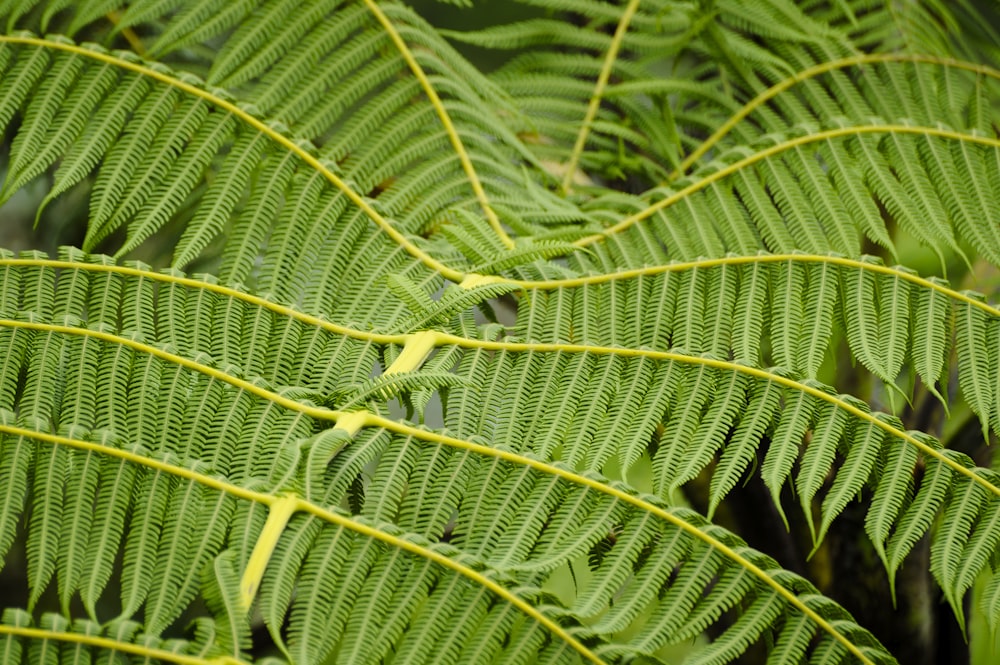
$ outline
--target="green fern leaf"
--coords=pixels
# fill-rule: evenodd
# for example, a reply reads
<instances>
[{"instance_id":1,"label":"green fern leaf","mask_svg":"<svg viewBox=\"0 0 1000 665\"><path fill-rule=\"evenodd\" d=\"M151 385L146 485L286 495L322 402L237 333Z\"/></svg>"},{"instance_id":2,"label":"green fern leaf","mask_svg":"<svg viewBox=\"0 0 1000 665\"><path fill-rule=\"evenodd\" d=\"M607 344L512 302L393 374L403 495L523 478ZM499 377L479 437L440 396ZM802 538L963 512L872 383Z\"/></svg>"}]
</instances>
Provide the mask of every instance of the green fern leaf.
<instances>
[{"instance_id":1,"label":"green fern leaf","mask_svg":"<svg viewBox=\"0 0 1000 665\"><path fill-rule=\"evenodd\" d=\"M896 523L904 506L911 505L913 497L913 475L918 457L917 450L912 447L903 445L897 440L891 440L883 447L884 461L880 458L876 473L878 479L871 507L866 517L865 528L879 556L888 569L888 561L885 550L885 544L888 539L892 525Z\"/></svg>"},{"instance_id":2,"label":"green fern leaf","mask_svg":"<svg viewBox=\"0 0 1000 665\"><path fill-rule=\"evenodd\" d=\"M958 575L966 545L970 541L971 531L977 519L990 502L989 498L976 483L959 481L951 488L952 499L945 509L941 528L938 537L931 547L931 570L941 586L945 596L964 630L964 611L961 604L961 596L966 588Z\"/></svg>"},{"instance_id":3,"label":"green fern leaf","mask_svg":"<svg viewBox=\"0 0 1000 665\"><path fill-rule=\"evenodd\" d=\"M487 18L481 30L441 30L401 2L0 1L0 121L8 154L1 200L30 201L39 229L32 241L51 252L64 235L83 247L60 249L57 262L43 252L0 253L0 555L25 592L0 616L0 660L18 662L266 662L252 619L290 662L733 662L758 647L769 662L895 662L879 641L807 581L686 508L665 503L683 496L725 518L724 500L760 459L760 475L780 513L782 494L794 488L817 548L854 497L867 498L865 528L891 579L921 538L930 541L931 570L960 619L965 594L989 567L1000 543L1000 481L949 445L907 427L938 427L925 392L959 414L961 401L936 382L956 376L964 403L999 432L997 308L909 265L917 243L937 254L942 269L966 261L965 284L987 291L979 258L995 263L999 74L987 64L1000 52L970 7L919 4L530 0ZM987 621L997 623L996 592L983 582ZM85 225L66 215L86 198ZM489 72L466 59L493 58Z\"/></svg>"},{"instance_id":4,"label":"green fern leaf","mask_svg":"<svg viewBox=\"0 0 1000 665\"><path fill-rule=\"evenodd\" d=\"M713 514L721 501L737 483L746 470L753 458L764 434L770 428L781 398L781 388L773 383L769 381L753 383L746 412L751 417L742 419L733 434L719 461L717 470L712 479L710 493L709 515Z\"/></svg>"},{"instance_id":5,"label":"green fern leaf","mask_svg":"<svg viewBox=\"0 0 1000 665\"><path fill-rule=\"evenodd\" d=\"M862 426L857 424L849 435L851 447L841 469L823 502L822 509L822 521L818 530L818 539L822 540L834 517L842 511L852 497L856 495L867 482L884 443L884 432L872 424Z\"/></svg>"},{"instance_id":6,"label":"green fern leaf","mask_svg":"<svg viewBox=\"0 0 1000 665\"><path fill-rule=\"evenodd\" d=\"M959 384L966 402L981 420L984 439L988 439L990 416L995 407L994 385L988 376L990 355L977 362L975 351L987 337L987 318L982 311L963 303L956 312L956 344L959 356ZM981 300L977 294L968 294L972 299Z\"/></svg>"}]
</instances>

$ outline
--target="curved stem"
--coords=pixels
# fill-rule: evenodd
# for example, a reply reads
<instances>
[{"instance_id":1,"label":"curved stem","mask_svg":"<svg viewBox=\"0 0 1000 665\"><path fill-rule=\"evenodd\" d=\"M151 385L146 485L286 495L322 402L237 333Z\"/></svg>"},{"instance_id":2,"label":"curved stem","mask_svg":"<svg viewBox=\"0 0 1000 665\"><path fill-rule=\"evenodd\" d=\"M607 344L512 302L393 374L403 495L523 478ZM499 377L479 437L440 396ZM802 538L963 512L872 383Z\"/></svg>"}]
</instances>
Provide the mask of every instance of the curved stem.
<instances>
[{"instance_id":1,"label":"curved stem","mask_svg":"<svg viewBox=\"0 0 1000 665\"><path fill-rule=\"evenodd\" d=\"M422 557L446 567L494 592L563 639L591 663L602 665L602 660L559 626L522 599L487 577L435 551L408 540L389 534L300 498L291 498L248 489L196 471L139 455L127 450L107 447L98 443L65 437L12 426L0 425L0 432L110 456L199 483L209 488L270 507L292 500L295 510L309 513L323 520ZM568 470L516 454L406 426L374 415L366 415L368 424L429 441L482 454L525 466L603 493L648 512L703 542L748 571L787 602L808 617L866 665L874 665L854 643L795 594L783 586L772 576L728 545L667 510L626 492ZM183 665L205 665L205 660L175 661Z\"/></svg>"},{"instance_id":2,"label":"curved stem","mask_svg":"<svg viewBox=\"0 0 1000 665\"><path fill-rule=\"evenodd\" d=\"M444 105L423 69L391 21L374 0L364 0L365 4L383 27L423 89L440 120L458 157L487 221L503 244L510 250L516 245L506 232L491 205L477 173L456 129Z\"/></svg>"},{"instance_id":3,"label":"curved stem","mask_svg":"<svg viewBox=\"0 0 1000 665\"><path fill-rule=\"evenodd\" d=\"M319 160L295 142L264 122L256 118L239 106L209 91L145 66L80 46L31 37L0 35L0 43L20 44L63 51L116 66L176 88L187 94L200 98L233 115L245 124L260 132L296 156L319 173L339 190L383 231L412 256L450 280L459 282L465 274L438 261L419 248L404 235L397 230L358 193L351 188Z\"/></svg>"},{"instance_id":4,"label":"curved stem","mask_svg":"<svg viewBox=\"0 0 1000 665\"><path fill-rule=\"evenodd\" d=\"M245 661L230 657L206 657L187 655L174 652L116 640L106 637L70 632L57 631L28 627L13 626L0 624L0 635L8 635L31 639L78 644L110 651L134 655L150 661L175 663L177 665L250 665Z\"/></svg>"},{"instance_id":5,"label":"curved stem","mask_svg":"<svg viewBox=\"0 0 1000 665\"><path fill-rule=\"evenodd\" d=\"M146 50L141 40L131 27L127 27L120 30L121 34L126 40L134 52L141 57L146 57ZM121 12L115 10L106 14L106 18L118 29L119 22L121 17Z\"/></svg>"},{"instance_id":6,"label":"curved stem","mask_svg":"<svg viewBox=\"0 0 1000 665\"><path fill-rule=\"evenodd\" d=\"M684 173L702 156L715 145L742 120L755 110L784 91L801 82L832 71L858 65L897 62L929 63L972 72L1000 80L1000 72L990 67L957 60L926 55L894 53L882 53L861 55L822 63L803 70L783 80L767 89L745 104L694 151L671 173L668 182L672 181Z\"/></svg>"},{"instance_id":7,"label":"curved stem","mask_svg":"<svg viewBox=\"0 0 1000 665\"><path fill-rule=\"evenodd\" d=\"M827 402L855 417L869 423L891 435L913 445L921 452L975 482L994 495L1000 498L1000 488L906 432L849 403L839 397L814 387L769 371L732 362L671 352L642 349L627 349L580 344L493 342L485 340L473 340L444 333L436 333L437 342L467 348L507 351L559 352L627 357L640 357L697 365L739 373L775 383L807 394ZM105 332L70 326L0 319L0 327L33 330L94 338L128 347L198 372L289 409L317 419L336 423L339 418L354 413L309 406L217 369L144 343ZM437 435L415 427L399 424L372 414L365 417L365 423L373 423L420 438L435 440ZM490 455L490 448L469 443L480 453ZM517 456L525 461L529 458Z\"/></svg>"},{"instance_id":8,"label":"curved stem","mask_svg":"<svg viewBox=\"0 0 1000 665\"><path fill-rule=\"evenodd\" d=\"M992 138L977 136L946 129L895 124L881 124L877 125L844 127L822 131L781 142L724 167L615 224L599 233L584 237L574 242L577 247L585 247L622 231L710 185L742 169L775 155L802 145L848 136L877 133L914 134L969 142L1000 149L1000 140Z\"/></svg>"},{"instance_id":9,"label":"curved stem","mask_svg":"<svg viewBox=\"0 0 1000 665\"><path fill-rule=\"evenodd\" d=\"M604 283L666 273L708 269L719 266L793 262L812 263L823 263L888 275L940 293L951 299L982 310L991 316L1000 317L1000 309L943 285L902 269L838 256L791 253L781 254L761 254L750 256L736 256L671 263L567 279L535 281L529 280L512 280L469 274L467 284L479 284L484 279L501 283L510 283L524 289L537 290L550 290ZM48 267L59 269L114 273L205 290L245 302L326 330L332 333L374 343L404 345L413 333L384 334L350 328L269 300L222 285L196 279L124 266L57 260L0 258L0 266Z\"/></svg>"},{"instance_id":10,"label":"curved stem","mask_svg":"<svg viewBox=\"0 0 1000 665\"><path fill-rule=\"evenodd\" d=\"M346 516L334 512L301 498L292 498L294 511L306 512L328 522L426 559L449 569L486 588L520 610L564 641L587 660L596 665L604 665L604 661L571 635L557 623L506 588L479 572L427 547L401 537L390 534ZM15 436L23 437L111 456L194 482L241 499L272 507L288 501L288 497L248 489L187 468L153 459L122 449L108 447L98 443L65 437L13 426L0 425L0 432ZM173 660L181 665L205 665L205 660L193 658L187 661ZM90 640L101 640L117 645L118 643L102 638L81 637ZM143 654L145 649L137 645L133 648L134 653ZM0 634L11 627L0 626Z\"/></svg>"},{"instance_id":11,"label":"curved stem","mask_svg":"<svg viewBox=\"0 0 1000 665\"><path fill-rule=\"evenodd\" d=\"M630 0L624 10L614 33L596 82L594 91L590 98L587 109L565 169L565 173L560 187L565 194L570 194L572 181L580 158L585 148L587 138L601 103L602 97L629 25L640 4L640 0Z\"/></svg>"}]
</instances>

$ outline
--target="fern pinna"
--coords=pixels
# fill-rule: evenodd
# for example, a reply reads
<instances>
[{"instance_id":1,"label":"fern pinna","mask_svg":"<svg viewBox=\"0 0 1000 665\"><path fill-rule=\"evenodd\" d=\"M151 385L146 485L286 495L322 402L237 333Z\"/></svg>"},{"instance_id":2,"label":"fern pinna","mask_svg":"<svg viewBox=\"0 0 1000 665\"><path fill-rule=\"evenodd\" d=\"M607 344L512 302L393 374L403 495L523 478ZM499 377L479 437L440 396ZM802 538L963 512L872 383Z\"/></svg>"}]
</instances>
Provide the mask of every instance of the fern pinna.
<instances>
[{"instance_id":1,"label":"fern pinna","mask_svg":"<svg viewBox=\"0 0 1000 665\"><path fill-rule=\"evenodd\" d=\"M441 8L368 0L137 0L0 2L0 126L5 127L3 203L27 199L38 233L0 256L0 578L0 650L3 663L419 663L653 662L890 663L898 657L836 602L830 579L810 581L726 529L727 496L748 483L763 487L778 518L826 560L839 516L861 506L864 532L891 585L918 549L964 630L970 588L977 587L974 614L992 628L1000 618L1000 479L961 427L987 442L1000 431L1000 312L981 294L1000 259L997 35L971 2L906 7L871 2L526 0L473 28L433 27ZM947 427L920 414L948 414Z\"/></svg>"}]
</instances>

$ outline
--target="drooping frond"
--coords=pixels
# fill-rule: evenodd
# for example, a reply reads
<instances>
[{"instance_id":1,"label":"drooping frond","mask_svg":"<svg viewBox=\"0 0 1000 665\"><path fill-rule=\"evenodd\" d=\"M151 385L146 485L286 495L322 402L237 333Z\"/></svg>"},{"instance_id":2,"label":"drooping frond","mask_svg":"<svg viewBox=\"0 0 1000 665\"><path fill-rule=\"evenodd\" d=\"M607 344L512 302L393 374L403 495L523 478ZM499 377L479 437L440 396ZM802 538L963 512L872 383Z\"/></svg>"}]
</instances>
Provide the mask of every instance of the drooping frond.
<instances>
[{"instance_id":1,"label":"drooping frond","mask_svg":"<svg viewBox=\"0 0 1000 665\"><path fill-rule=\"evenodd\" d=\"M358 340L297 320L296 344L269 348L276 364L264 374L294 379L298 387L285 389L232 364L218 370L210 352L221 328L234 328L227 314L242 303L245 322L260 319L262 307L237 293L215 292L179 276L80 264L58 270L27 260L8 265L4 303L19 318L3 320L8 360L49 369L5 390L13 441L6 455L33 457L34 476L82 464L81 491L57 501L35 491L27 549L33 588L43 591L55 574L54 562L72 542L89 541L88 554L59 585L66 603L77 592L94 614L126 532L120 603L124 617L144 607L148 625L163 631L198 591L199 578L191 574L227 548L223 536L240 513L230 497L244 498L240 489L206 490L204 477L252 491L258 503L290 491L323 505L340 505L367 463L390 458L367 483L359 514L432 540L441 538L503 571L525 568L535 575L552 572L597 543L606 519L563 527L545 512L535 520L508 521L536 504L578 522L586 513L562 508L564 500L583 506L568 488L622 500L614 483L583 484L581 475L551 475L556 467L523 466L523 460L552 458L553 452L533 445L544 440L568 466L599 473L614 456L624 478L657 424L665 428L653 453L654 491L663 496L695 475L721 450L712 501L720 500L741 475L764 435L771 437L771 450L764 459L765 479L776 492L787 482L805 430L826 431L841 422L824 455L803 456L796 483L807 507L819 488L814 480L828 474L836 448L851 450L824 500L819 538L849 499L867 484L878 488L870 519L873 537L896 566L928 524L954 480L925 479L915 494L908 480L919 455L947 478L976 479L976 491L997 494L999 481L983 469L968 474L965 461L901 430L899 424L823 387L736 365L675 353L651 352L638 358L610 347L548 346L444 336L438 341L461 349L455 378L444 404L447 426L459 435L458 441L403 426L398 434L360 434L357 443L340 426L342 415L299 400L307 387L347 396L358 390L342 373L324 375L339 384L312 384L305 373L303 350L333 346L343 359L316 357L308 366L357 366L364 353L388 339L357 332ZM174 352L171 309L202 300L214 305L197 319L212 323L204 335L188 334L188 346ZM76 510L73 501L96 502L100 539L64 526L63 537L45 535L67 520L57 508ZM141 376L143 392L113 413L98 413L116 381L135 386ZM523 395L525 401L557 407L562 415L540 411L535 418L516 423L508 417L525 409L502 401ZM12 534L27 485L14 475L4 530ZM950 559L934 572L958 594L971 583ZM56 376L75 376L61 403L46 398ZM513 451L513 467L502 472L482 451ZM564 528L566 541L532 564L537 548ZM395 395L377 383L363 395L368 408ZM904 451L899 474L891 475L875 460ZM463 450L460 437L486 437L496 448ZM245 325L242 337L227 337L237 348L249 345L258 333ZM92 304L101 329L77 328ZM725 382L730 399L707 405L707 396ZM462 407L470 391L483 406L478 412ZM100 454L103 447L121 451L110 467ZM271 609L275 631L283 624L286 610ZM784 614L761 614L760 631ZM918 522L895 541L906 515ZM196 464L178 480L169 468ZM421 463L426 445L445 447ZM141 448L118 448L125 439L145 442ZM315 639L308 630L301 648L316 649ZM150 319L158 324L147 329L123 330ZM41 425L47 422L64 435L53 438ZM35 305L41 312L25 319L26 305ZM11 462L16 474L27 474L28 466ZM42 313L65 323L57 325L42 322ZM250 556L244 549L230 555L243 562ZM686 440L702 442L697 450L679 444ZM490 496L507 496L505 505L487 500ZM925 486L938 497L921 501ZM93 473L82 462L96 456ZM720 570L687 593L702 589ZM181 521L203 524L192 532ZM663 630L681 629L672 618ZM30 443L34 431L46 446ZM474 413L479 421L455 419ZM400 388L418 380L418 371Z\"/></svg>"},{"instance_id":2,"label":"drooping frond","mask_svg":"<svg viewBox=\"0 0 1000 665\"><path fill-rule=\"evenodd\" d=\"M1000 476L913 427L899 405L925 389L947 408L961 399L979 417L985 438L1000 433L1000 312L982 296L899 264L911 240L931 248L956 282L977 256L999 266L997 70L950 57L992 53L988 29L957 51L951 34L969 26L972 7L931 2L909 14L864 0L831 3L530 0L525 20L473 31L439 30L402 3L367 0L152 0L75 3L14 0L0 3L0 130L5 141L1 202L43 183L36 216L45 234L53 207L75 195L87 199L87 225L56 261L39 252L0 254L0 557L23 562L24 592L0 618L0 648L10 662L71 662L130 657L190 664L254 659L262 629L289 662L657 662L681 644L691 663L731 663L757 644L772 662L894 663L876 639L815 587L709 520L754 466L781 514L797 501L817 546L852 501L864 497L865 531L892 580L920 539L930 542L930 570L960 619L966 591L1000 560ZM838 349L876 379L870 404L828 378ZM672 503L694 481L706 487L708 519ZM483 74L459 51L471 45L496 55L496 69ZM995 588L982 601L991 624L1000 620Z\"/></svg>"},{"instance_id":3,"label":"drooping frond","mask_svg":"<svg viewBox=\"0 0 1000 665\"><path fill-rule=\"evenodd\" d=\"M397 649L427 649L426 636L400 630L405 624L472 612L496 627L475 638L474 623L464 623L452 647L460 660L501 648L496 635L510 635L510 648L549 663L575 652L593 660L654 652L665 644L699 634L737 603L755 607L705 654L738 653L746 642L798 622L803 611L819 641L807 649L846 648L878 662L889 656L838 610L814 602L810 585L774 570L776 564L689 512L670 508L592 472L584 475L519 454L499 439L489 448L371 415L359 433L342 429L343 413L313 406L299 397L309 381L285 389L228 363L220 368L210 353L216 334L237 300L248 310L263 309L238 297L137 269L53 268L28 262L8 266L3 299L12 317L0 321L10 377L27 372L26 382L5 388L2 467L10 474L0 527L5 548L24 511L31 529L26 547L33 599L54 582L64 603L79 595L93 620L104 619L109 582L120 588L117 609L123 619L143 610L145 630L160 635L200 592L205 594L228 638L216 640L237 654L246 640L240 601L230 593L231 581L246 574L261 529L258 505L273 511L284 496L298 496L259 584L261 611L273 635L293 662L317 662L340 643L353 660L378 658L373 650L355 651L374 640ZM575 599L558 599L560 623L525 603L538 597L537 584L608 539L612 527L619 539L593 568L595 586L579 586ZM272 349L287 376L300 374L303 348L339 346L354 367L375 341L356 340L314 327L293 346ZM214 306L196 318L209 324L209 335L190 335L183 350L171 346L173 311L214 295ZM620 633L657 594L663 615L646 621L638 638L591 651L585 644ZM339 510L367 463L388 459L365 484L364 501L355 515ZM714 601L701 596L716 577L732 581L732 593ZM52 481L66 469L79 469L79 481L63 486ZM116 382L136 387L124 404L112 397ZM92 311L100 328L86 328L76 314ZM365 404L391 397L384 389L368 391ZM254 330L231 342L246 349ZM564 633L558 626L566 620L581 626ZM291 594L290 581L299 579L300 593ZM75 377L56 392L59 377ZM309 365L339 364L333 357ZM581 627L599 614L603 623ZM152 322L146 330L123 327ZM393 587L403 596L384 596Z\"/></svg>"},{"instance_id":4,"label":"drooping frond","mask_svg":"<svg viewBox=\"0 0 1000 665\"><path fill-rule=\"evenodd\" d=\"M998 143L984 100L997 97L998 73L993 69L947 58L946 34L916 40L901 52L861 53L847 47L843 34L820 27L789 3L753 3L756 14L742 4L696 20L677 9L666 19L648 2L632 17L622 8L590 3L577 9L589 22L584 29L546 18L449 36L481 46L510 50L537 43L572 43L575 54L530 52L513 58L498 75L516 102L535 116L541 137L528 143L557 169L578 158L566 152L582 119L575 110L600 96L608 130L620 133L601 136L600 114L589 126L590 143L580 157L582 173L556 173L586 183L589 172L607 179L634 177L646 191L640 211L618 208L619 219L606 231L577 242L588 247L612 233L627 232L614 261L638 266L649 260L644 247L655 241L671 259L751 253L764 246L771 251L839 252L855 256L865 239L896 252L879 209L887 209L899 225L929 246L960 252L959 239L968 241L994 264L1000 257L994 234L986 230L995 220L989 192L978 191ZM591 83L610 64L600 58L608 49L612 22L629 24L620 57L613 63L614 83L598 92ZM661 75L666 61L682 69L684 52L703 49L718 56L707 70ZM757 49L741 33L770 44L783 60L751 57L738 49ZM878 11L866 8L864 22L874 25ZM644 224L654 228L642 234L630 227ZM657 176L664 163L674 168ZM776 32L775 25L797 27Z\"/></svg>"},{"instance_id":5,"label":"drooping frond","mask_svg":"<svg viewBox=\"0 0 1000 665\"><path fill-rule=\"evenodd\" d=\"M1000 314L977 293L952 291L940 278L923 279L905 267L887 267L877 258L862 256L860 261L837 256L763 254L702 260L524 284L530 288L522 302L517 335L529 340L548 343L618 345L628 348L673 349L738 361L753 366L781 366L800 376L815 378L830 355L835 332L842 330L853 356L894 391L906 372L914 371L931 393L940 396L937 383L945 377L947 350L955 339L958 379L967 402L987 427L996 420L994 388L989 378L994 356L975 353ZM652 306L657 316L645 316Z\"/></svg>"},{"instance_id":6,"label":"drooping frond","mask_svg":"<svg viewBox=\"0 0 1000 665\"><path fill-rule=\"evenodd\" d=\"M443 146L460 130L442 130L431 106L408 104L420 88L394 82L405 62L387 68L381 58L373 75L331 71L328 86L337 87L341 77L351 77L359 98L337 97L342 106L313 128L298 129L300 115L315 107L310 99L285 109L290 92L282 87L310 74L311 58L275 79L258 83L273 93L274 103L257 94L253 106L233 102L231 96L186 74L176 76L163 68L143 66L128 54L23 36L6 38L5 111L0 112L4 124L25 103L21 125L14 139L19 157L11 163L4 192L6 197L61 159L50 198L76 185L100 162L91 197L91 223L83 248L108 247L123 255L143 244L180 213L190 217L174 251L173 263L181 267L196 261L230 224L234 225L220 276L228 282L246 282L280 297L303 301L328 301L331 289L356 294L365 284L347 287L342 275L361 272L347 257L361 253L381 256L385 275L397 272L432 279L420 266L421 261L453 278L461 272L445 268L414 236L444 212L487 197L463 190L464 167ZM481 125L466 135L478 148L474 167L493 174L482 192L505 181L522 180L515 140L498 124L488 125L490 112L469 89L455 90L452 114ZM370 17L360 11L316 28L316 58L338 49L340 39L376 40L359 51L370 59L379 51L382 32L355 33ZM503 207L514 218L539 206L532 199ZM449 183L435 202L417 197L429 184ZM58 83L38 83L47 66L64 73ZM385 85L385 93L373 95L371 113L357 106L376 87ZM172 158L148 161L144 156L168 150ZM491 127L502 130L495 141L482 136ZM207 173L216 174L210 187L198 186ZM324 140L332 125L338 127L334 142ZM255 257L264 253L263 265L251 271ZM496 269L518 264L512 259ZM59 139L42 149L52 135Z\"/></svg>"}]
</instances>

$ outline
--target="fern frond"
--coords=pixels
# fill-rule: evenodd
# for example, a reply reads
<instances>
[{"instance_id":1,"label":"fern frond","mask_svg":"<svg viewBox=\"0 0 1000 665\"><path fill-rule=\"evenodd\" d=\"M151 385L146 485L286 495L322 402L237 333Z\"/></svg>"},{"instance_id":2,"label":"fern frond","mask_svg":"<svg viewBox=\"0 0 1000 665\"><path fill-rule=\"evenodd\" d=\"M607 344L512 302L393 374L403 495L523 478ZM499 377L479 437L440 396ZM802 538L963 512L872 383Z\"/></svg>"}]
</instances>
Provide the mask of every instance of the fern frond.
<instances>
[{"instance_id":1,"label":"fern frond","mask_svg":"<svg viewBox=\"0 0 1000 665\"><path fill-rule=\"evenodd\" d=\"M855 496L865 498L865 529L891 580L921 537L930 540L930 570L961 621L965 592L996 563L1000 537L1000 478L909 425L894 396L919 405L925 391L956 412L968 405L988 434L1000 432L1000 311L984 297L903 266L913 240L936 252L942 268L1000 261L996 213L1000 72L975 62L997 51L986 28L961 47L951 44L973 18L972 6L930 2L908 15L867 0L693 3L529 0L521 19L472 31L440 30L397 1L158 0L73 2L0 2L0 128L8 149L0 202L37 187L39 233L50 233L56 201L83 193L89 220L56 261L39 252L0 255L0 556L5 564L23 554L26 591L0 618L0 652L6 662L84 662L116 658L197 664L256 658L249 619L258 615L280 653L293 662L652 662L673 645L690 645L689 662L731 663L758 643L773 662L895 662L877 640L816 588L704 518L666 502L698 482L714 514L755 461L780 514L785 488L794 489L817 547ZM842 353L872 376L871 404L827 384ZM451 43L491 52L496 70L480 73ZM998 622L997 590L986 586L982 607Z\"/></svg>"},{"instance_id":2,"label":"fern frond","mask_svg":"<svg viewBox=\"0 0 1000 665\"><path fill-rule=\"evenodd\" d=\"M150 630L163 630L184 607L203 582L198 571L226 549L228 526L238 514L232 497L262 501L281 488L304 486L304 478L324 473L329 457L295 454L311 435L310 419L318 417L336 421L337 415L282 396L263 387L259 379L256 386L209 367L206 354L188 346L187 353L196 354L196 360L188 361L166 350L152 354L154 347L111 334L93 333L77 328L86 340L127 343L140 355L150 354L147 361L133 366L145 376L157 371L161 382L156 394L145 394L125 406L127 427L144 430L148 422L156 423L156 431L190 432L204 413L201 407L212 387L192 388L206 374L229 385L216 395L218 419L238 408L247 394L256 405L246 412L239 443L229 459L224 451L214 451L215 467L179 465L177 453L197 455L197 448L179 446L174 436L143 436L144 440L156 445L160 451L135 447L128 449L106 447L113 439L91 443L75 437L54 437L38 432L31 435L46 443L44 447L56 462L72 454L74 458L87 453L109 455L98 479L97 499L99 525L110 519L120 523L115 527L108 525L107 534L125 534L124 565L121 572L123 616L144 608ZM473 464L462 464L454 469L470 475L465 482L484 489L479 502L462 501L458 507L459 523L454 529L453 542L465 552L510 575L520 571L552 571L575 552L582 556L592 544L602 537L604 520L616 516L621 508L607 505L607 500L620 501L627 494L602 488L615 486L602 481L583 483L577 474L538 477L534 467L492 463L485 459ZM398 463L380 467L379 476L367 487L365 505L378 510L375 520L396 519L392 509L394 504L412 527L432 528L439 536L449 517L435 503L426 503L424 492L403 493L401 480L412 477L429 478L422 463L403 463L409 456L400 452L388 456ZM315 657L333 645L297 618L317 612L315 602L329 602L300 596L289 605L267 611L281 623L287 611L293 626L288 639L300 646L288 647L304 657ZM83 598L92 606L101 595L101 577L108 574L121 544L112 539L90 543L101 548L92 570L97 577L79 581L90 589ZM49 345L34 353L64 355L48 340L75 339L71 327L47 328L44 324L27 322L17 330L37 329L36 342ZM44 589L50 567L44 563L54 548L43 539L32 539L28 546L37 588ZM372 542L352 536L346 541L373 553L370 565L357 570L372 580L383 580L383 575L370 576L372 570L379 570L393 550L371 549ZM172 287L157 295L169 301L190 303L202 289L184 287L175 275L161 275ZM769 613L762 615L751 614L748 620L758 634L778 616ZM326 492L347 490L351 482L309 486L323 492L324 502L336 501ZM693 619L687 630L696 630L716 620L718 613L707 607L704 619ZM432 586L428 572L421 573L407 589L425 589L428 594ZM165 394L174 396L166 403L182 402L179 406L162 412L150 409ZM40 536L52 530L44 525L45 514L34 510L33 527ZM522 505L533 505L532 518L514 523L508 518L523 511ZM486 498L494 485L507 500L506 508ZM339 624L350 644L355 631L362 629L349 621ZM590 505L595 512L591 518L581 521L577 506ZM150 280L124 281L126 291L143 288ZM42 284L72 286L74 279L64 279L38 281ZM96 500L86 492L70 495L89 506ZM567 448L567 456L572 457L587 448L582 442ZM547 526L548 538L556 538L548 547L545 539L538 540L542 523ZM668 633L679 630L684 625L670 621L661 628ZM588 425L569 434L574 437L585 436L595 425ZM648 645L638 644L639 651L651 649L665 639L659 636ZM379 446L400 439L377 437L368 440ZM425 437L417 429L405 435L405 442ZM120 482L128 482L131 488L123 505ZM79 371L97 372L99 364L83 363ZM71 300L79 307L89 299L82 292ZM456 501L461 485L443 493ZM301 574L308 578L310 555L306 555ZM694 585L687 591L676 590L687 598L700 588ZM585 422L603 412L592 406ZM121 469L138 464L139 470L123 475ZM36 459L37 469L57 467ZM59 501L46 501L46 511L61 505ZM275 406L292 410L287 417L281 416ZM386 454L374 450L367 454L369 460ZM612 374L605 374L605 386L613 387ZM258 459L271 460L266 468L254 463ZM371 595L358 586L362 602ZM602 454L591 463L600 465L607 454ZM34 270L37 275L52 274L51 270ZM28 430L8 429L23 437ZM349 560L367 560L357 552ZM224 481L209 473L226 473ZM221 312L216 303L206 311ZM426 508L410 505L418 499ZM605 367L619 367L621 362L612 362ZM641 502L629 504L637 508L648 504ZM595 403L602 409L608 408L603 401ZM629 406L629 411L640 412L638 406ZM445 443L434 437L425 442ZM477 480L477 468L486 473ZM184 528L189 523L200 525L193 529ZM545 649L545 641L532 648ZM567 487L559 478L573 481ZM269 583L266 574L262 594ZM355 475L362 467L353 465ZM210 345L209 337L200 343ZM193 386L181 391L178 386ZM323 552L310 547L309 552ZM662 520L665 513L656 513ZM63 592L75 595L75 590ZM174 422L191 420L195 423ZM574 544L569 547L557 543Z\"/></svg>"},{"instance_id":3,"label":"fern frond","mask_svg":"<svg viewBox=\"0 0 1000 665\"><path fill-rule=\"evenodd\" d=\"M185 75L175 79L168 70L145 68L126 55L25 37L17 42L27 55L57 46L58 59L82 66L82 79L99 74L112 89L118 89L116 78L134 79L135 74L152 82L153 89L145 99L121 94L114 98L133 106L121 108L132 114L124 125L87 123L86 112L98 99L99 86L87 85L83 92L32 96L36 101L18 134L19 155L27 156L47 128L47 121L58 108L42 113L46 99L60 98L60 107L74 108L72 131L60 133L60 140L9 173L8 184L12 189L43 169L64 151L78 164L60 182L59 191L67 189L86 174L84 166L103 158L92 203L94 221L88 232L86 247L95 247L123 227L127 229L125 242L118 247L119 254L133 250L188 206L198 180L228 148L229 157L220 167L226 187L210 187L198 194L193 215L177 249L178 266L194 260L223 229L250 187L249 196L274 201L274 193L258 193L250 176L253 163L274 151L289 151L300 159L297 168L305 173L319 166L311 192L316 197L333 182L332 194L321 211L312 210L320 198L287 206L274 236L289 239L304 231L305 215L317 215L327 223L306 233L309 241L302 247L313 254L283 267L275 250L266 260L262 277L297 298L314 276L311 269L329 250L323 248L338 219L357 229L346 236L358 242L399 243L434 266L442 266L398 232L353 187L368 191L386 179L414 170L416 177L430 169L439 173L443 162L427 161L425 156L436 151L437 140L426 126L433 121L419 106L397 112L395 121L385 128L398 144L398 130L412 136L414 142L393 160L384 160L388 144L371 139L371 129L364 130L355 140L366 140L368 148L341 147L354 153L347 161L344 177L354 181L350 186L283 133L290 131L280 125L264 125L229 100L227 95L206 90L199 81ZM12 93L4 97L15 106L28 98L17 96L28 91L45 65L43 58L19 58L26 76L7 77ZM507 165L511 153L483 143L479 153L496 175L521 178ZM466 91L459 91L463 101L447 102L463 110L464 119L484 119L484 109L469 106L483 103ZM380 239L370 226L359 238L355 212L374 218L389 237ZM167 151L173 158L155 160L139 168L146 150ZM266 217L255 214L249 239L262 238ZM246 253L229 258L237 265L246 265L250 258ZM318 289L335 281L332 274L311 288ZM242 251L257 254L261 245L245 245ZM119 131L124 138L113 149L109 143ZM444 199L435 214L456 201ZM346 16L343 28L350 34L352 20ZM371 158L382 162L380 168L369 168ZM90 95L84 104L75 98L80 94ZM346 200L333 193L338 188L346 194ZM82 143L72 142L73 135L80 134ZM276 154L273 164L283 163ZM485 156L495 151L495 160Z\"/></svg>"}]
</instances>

